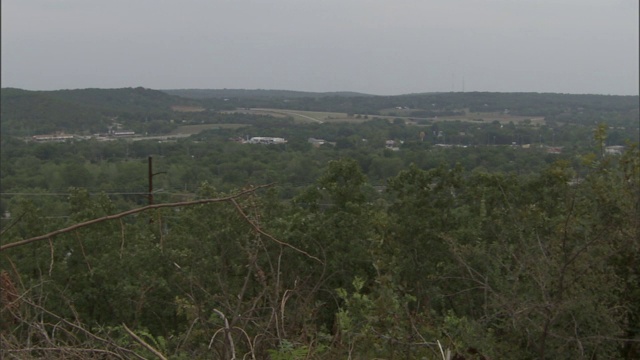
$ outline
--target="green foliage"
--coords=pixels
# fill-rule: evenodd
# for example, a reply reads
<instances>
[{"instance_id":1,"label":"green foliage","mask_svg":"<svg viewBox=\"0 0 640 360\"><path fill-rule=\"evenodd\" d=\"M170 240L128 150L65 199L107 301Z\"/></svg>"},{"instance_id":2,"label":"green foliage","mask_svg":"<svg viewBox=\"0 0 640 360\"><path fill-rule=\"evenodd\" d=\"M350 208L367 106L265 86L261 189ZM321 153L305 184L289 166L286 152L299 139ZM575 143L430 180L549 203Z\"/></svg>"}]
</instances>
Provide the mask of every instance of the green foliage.
<instances>
[{"instance_id":1,"label":"green foliage","mask_svg":"<svg viewBox=\"0 0 640 360\"><path fill-rule=\"evenodd\" d=\"M27 136L58 132L65 132L69 134L92 134L100 132L104 133L112 126L115 119L138 131L162 131L171 130L173 126L166 127L169 122L166 114L171 113L171 107L177 105L193 105L193 101L171 96L162 92L143 88L62 90L56 91L27 91L18 89L4 88L1 93L3 106L1 111L2 121L2 133L17 136ZM148 121L149 117L160 118L163 122L139 126L138 124Z\"/></svg>"},{"instance_id":2,"label":"green foliage","mask_svg":"<svg viewBox=\"0 0 640 360\"><path fill-rule=\"evenodd\" d=\"M309 358L310 354L309 348L305 345L301 345L297 346L286 339L282 340L278 349L276 350L268 350L267 352L271 360L300 360Z\"/></svg>"},{"instance_id":3,"label":"green foliage","mask_svg":"<svg viewBox=\"0 0 640 360\"><path fill-rule=\"evenodd\" d=\"M293 101L299 107L343 106L372 119L361 124L318 124L293 126L291 120L235 114L176 115L178 121L242 122L249 126L236 130L214 131L167 144L154 141L75 142L56 144L35 144L4 136L1 140L2 211L10 211L11 217L2 219L2 245L147 204L147 156L154 155L156 203L227 197L252 184L277 183L271 188L226 201L153 210L112 221L103 221L54 237L3 251L0 265L21 291L18 321L2 327L3 342L13 349L27 346L67 349L82 345L152 355L124 330L123 323L168 358L333 358L441 358L440 346L460 356L516 359L637 358L640 311L639 220L640 158L637 145L627 144L624 154L614 156L604 151L619 130L601 124L595 129L577 124L534 127L511 124L430 123L419 128L407 121L373 120L373 98L311 99L300 97ZM539 101L548 101L548 116L560 119L579 110L623 112L630 106L626 98L600 102L597 97L565 97L564 107L551 94L502 96L479 93L378 98L383 106L402 99L418 113L424 101L439 101L433 112L456 112L461 104L530 113ZM136 88L106 102L125 110L120 119L143 124L147 106L174 99ZM268 133L293 139L282 146L255 146L227 141L229 137ZM104 92L42 94L48 101L80 101L99 106ZM563 154L546 154L544 147L513 148L512 141L536 143L564 144ZM311 136L341 143L312 148L305 140ZM405 140L398 152L383 148L388 139ZM127 95L138 102L125 111ZM439 147L445 142L469 147ZM87 333L108 339L103 343ZM33 351L33 357L51 355Z\"/></svg>"}]
</instances>

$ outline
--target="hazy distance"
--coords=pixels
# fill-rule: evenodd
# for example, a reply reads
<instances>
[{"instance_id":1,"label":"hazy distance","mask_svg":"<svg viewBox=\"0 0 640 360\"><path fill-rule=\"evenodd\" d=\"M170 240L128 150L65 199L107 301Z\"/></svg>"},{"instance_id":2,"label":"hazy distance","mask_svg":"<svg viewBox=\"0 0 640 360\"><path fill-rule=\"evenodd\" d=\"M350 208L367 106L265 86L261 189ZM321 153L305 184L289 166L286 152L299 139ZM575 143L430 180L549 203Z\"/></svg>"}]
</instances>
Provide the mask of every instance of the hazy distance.
<instances>
[{"instance_id":1,"label":"hazy distance","mask_svg":"<svg viewBox=\"0 0 640 360\"><path fill-rule=\"evenodd\" d=\"M209 88L280 89L307 91L353 91L382 95L442 91L548 92L635 95L639 94L639 2L635 0L395 0L231 0L135 1L39 0L2 0L1 86L36 90L135 87L140 86L156 89Z\"/></svg>"}]
</instances>

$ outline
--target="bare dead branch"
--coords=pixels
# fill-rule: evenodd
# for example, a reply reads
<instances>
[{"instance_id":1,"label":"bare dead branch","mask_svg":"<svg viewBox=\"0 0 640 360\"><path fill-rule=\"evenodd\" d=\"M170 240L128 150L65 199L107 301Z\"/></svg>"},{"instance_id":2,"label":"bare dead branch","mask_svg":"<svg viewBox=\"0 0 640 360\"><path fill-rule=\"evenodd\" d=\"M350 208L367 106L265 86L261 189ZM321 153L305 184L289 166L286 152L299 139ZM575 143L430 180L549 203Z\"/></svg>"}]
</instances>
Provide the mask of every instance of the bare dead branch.
<instances>
[{"instance_id":1,"label":"bare dead branch","mask_svg":"<svg viewBox=\"0 0 640 360\"><path fill-rule=\"evenodd\" d=\"M182 341L178 343L178 347L177 345L176 350L173 355L177 354L180 349L186 342L193 329L196 324L200 319L199 317L196 317L192 322L189 328Z\"/></svg>"},{"instance_id":2,"label":"bare dead branch","mask_svg":"<svg viewBox=\"0 0 640 360\"><path fill-rule=\"evenodd\" d=\"M0 232L0 236L1 236L10 229L18 223L26 213L27 212L23 213L14 220L5 228Z\"/></svg>"},{"instance_id":3,"label":"bare dead branch","mask_svg":"<svg viewBox=\"0 0 640 360\"><path fill-rule=\"evenodd\" d=\"M84 328L83 326L79 325L67 320L48 310L42 306L35 303L31 301L26 298L26 292L20 295L22 301L33 308L38 310L48 315L69 326L74 329L78 330L82 333L95 340L106 345L114 348L116 352L121 353L126 356L121 357L129 357L133 356L139 359L144 359L144 358L135 353L135 352L117 345L113 340L107 339L101 337Z\"/></svg>"},{"instance_id":4,"label":"bare dead branch","mask_svg":"<svg viewBox=\"0 0 640 360\"><path fill-rule=\"evenodd\" d=\"M252 193L259 189L272 186L272 184L268 184L250 188L250 189L242 191L236 194L225 197L217 198L202 199L198 200L172 203L156 204L130 210L116 214L106 216L75 224L66 228L61 229L42 235L2 245L0 247L0 252L11 248L20 246L34 242L43 240L81 228L98 223L110 220L119 219L134 214L153 209L166 208L181 207L197 205L232 201L241 196Z\"/></svg>"},{"instance_id":5,"label":"bare dead branch","mask_svg":"<svg viewBox=\"0 0 640 360\"><path fill-rule=\"evenodd\" d=\"M53 270L54 262L54 250L53 243L51 238L48 238L50 250L50 264L49 268L48 275L51 276Z\"/></svg>"},{"instance_id":6,"label":"bare dead branch","mask_svg":"<svg viewBox=\"0 0 640 360\"><path fill-rule=\"evenodd\" d=\"M234 329L236 329L245 335L246 339L247 339L247 343L250 349L251 358L255 360L256 359L254 345L251 341L251 340L247 332L243 329L239 327L234 327ZM246 356L248 354L245 354L245 358Z\"/></svg>"},{"instance_id":7,"label":"bare dead branch","mask_svg":"<svg viewBox=\"0 0 640 360\"><path fill-rule=\"evenodd\" d=\"M75 234L81 250L83 257L84 260L90 273L92 272L92 268L90 264L87 256L81 239L80 238L78 233L76 232Z\"/></svg>"},{"instance_id":8,"label":"bare dead branch","mask_svg":"<svg viewBox=\"0 0 640 360\"><path fill-rule=\"evenodd\" d=\"M222 318L224 322L224 327L223 329L226 335L228 343L229 343L231 354L231 360L236 360L235 345L233 339L231 335L231 328L228 320L226 316L220 311L216 309L211 309ZM215 337L215 333L209 345L209 349L211 346Z\"/></svg>"},{"instance_id":9,"label":"bare dead branch","mask_svg":"<svg viewBox=\"0 0 640 360\"><path fill-rule=\"evenodd\" d=\"M124 359L125 358L114 352L108 350L98 349L89 349L73 347L25 347L27 348L11 349L4 349L2 350L8 354L30 352L34 351L53 352L62 352L66 354L61 354L63 357L68 354L79 353L86 354L81 357L85 358L87 353L89 353L113 356L120 359Z\"/></svg>"},{"instance_id":10,"label":"bare dead branch","mask_svg":"<svg viewBox=\"0 0 640 360\"><path fill-rule=\"evenodd\" d=\"M265 232L256 225L246 214L235 200L235 198L229 199L235 206L238 211L241 215L254 229L256 231L262 235L283 246L288 247L320 263L320 264L324 264L320 259L310 254L305 251L294 246L288 243L281 241L277 239L271 235Z\"/></svg>"},{"instance_id":11,"label":"bare dead branch","mask_svg":"<svg viewBox=\"0 0 640 360\"><path fill-rule=\"evenodd\" d=\"M121 239L120 254L120 259L122 259L124 249L125 241L124 224L121 217L119 220L121 231Z\"/></svg>"},{"instance_id":12,"label":"bare dead branch","mask_svg":"<svg viewBox=\"0 0 640 360\"><path fill-rule=\"evenodd\" d=\"M125 330L135 341L139 343L148 350L150 351L160 359L163 360L167 360L167 358L161 353L146 342L141 338L138 336L123 323L122 325Z\"/></svg>"}]
</instances>

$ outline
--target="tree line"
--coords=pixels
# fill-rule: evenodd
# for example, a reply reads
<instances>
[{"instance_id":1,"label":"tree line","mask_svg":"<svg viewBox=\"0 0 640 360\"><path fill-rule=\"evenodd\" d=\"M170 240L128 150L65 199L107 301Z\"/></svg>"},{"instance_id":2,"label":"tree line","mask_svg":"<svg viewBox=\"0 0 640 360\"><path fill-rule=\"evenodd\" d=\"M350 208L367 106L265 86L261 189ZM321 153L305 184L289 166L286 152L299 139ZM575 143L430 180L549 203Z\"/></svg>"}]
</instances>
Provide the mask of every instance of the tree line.
<instances>
[{"instance_id":1,"label":"tree line","mask_svg":"<svg viewBox=\"0 0 640 360\"><path fill-rule=\"evenodd\" d=\"M621 156L606 155L597 147L580 155L578 162L554 161L535 174L473 171L445 163L430 169L408 166L389 179L385 190L375 188L354 158L331 159L315 182L285 201L278 185L223 191L202 182L191 205L152 208L6 249L7 245L72 225L118 213L122 206L105 195L93 196L83 188L73 188L64 205L70 217L45 220L47 210L24 198L12 207L12 220L2 228L3 308L2 351L5 356L32 357L50 356L120 358L158 354L167 358L236 357L284 359L362 357L442 358L446 351L460 358L565 359L619 358L632 359L638 357L640 303L639 244L640 155L633 145ZM604 141L604 126L596 131L596 143Z\"/></svg>"}]
</instances>

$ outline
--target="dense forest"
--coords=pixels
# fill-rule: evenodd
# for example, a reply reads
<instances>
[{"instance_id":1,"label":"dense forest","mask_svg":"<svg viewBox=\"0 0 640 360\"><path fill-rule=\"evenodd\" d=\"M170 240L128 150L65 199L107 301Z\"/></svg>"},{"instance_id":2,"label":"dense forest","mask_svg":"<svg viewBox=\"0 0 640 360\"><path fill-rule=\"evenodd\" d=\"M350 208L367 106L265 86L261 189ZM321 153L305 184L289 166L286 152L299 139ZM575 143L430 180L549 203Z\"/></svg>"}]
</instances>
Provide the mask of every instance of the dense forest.
<instances>
[{"instance_id":1,"label":"dense forest","mask_svg":"<svg viewBox=\"0 0 640 360\"><path fill-rule=\"evenodd\" d=\"M640 153L638 149L638 97L558 94L442 93L382 97L349 93L313 93L224 90L154 90L138 88L70 90L46 92L2 89L0 149L0 286L0 357L13 358L118 359L135 358L367 359L372 358L480 359L635 359L640 357ZM243 140L258 136L281 137L286 143L269 145L251 144ZM75 137L52 142L35 140L34 134L71 133ZM277 110L306 111L322 120L305 122ZM143 136L127 138L102 136L114 129L131 130ZM170 136L196 127L200 129L185 137Z\"/></svg>"}]
</instances>

